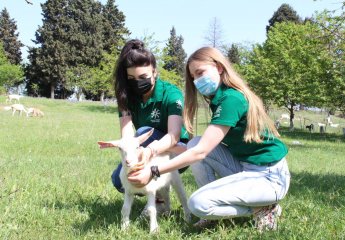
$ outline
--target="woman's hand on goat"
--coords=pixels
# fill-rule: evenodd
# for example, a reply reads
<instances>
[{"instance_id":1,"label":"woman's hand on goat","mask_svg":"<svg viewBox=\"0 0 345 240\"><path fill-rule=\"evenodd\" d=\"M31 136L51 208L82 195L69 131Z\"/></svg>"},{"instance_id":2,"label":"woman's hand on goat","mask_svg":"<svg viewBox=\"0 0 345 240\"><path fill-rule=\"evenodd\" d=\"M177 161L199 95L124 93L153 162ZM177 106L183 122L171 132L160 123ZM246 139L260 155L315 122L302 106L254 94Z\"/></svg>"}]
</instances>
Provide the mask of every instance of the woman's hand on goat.
<instances>
[{"instance_id":1,"label":"woman's hand on goat","mask_svg":"<svg viewBox=\"0 0 345 240\"><path fill-rule=\"evenodd\" d=\"M146 167L138 171L132 172L128 174L128 181L133 185L139 188L143 187L149 183L152 178L151 173L150 167L148 166L146 166Z\"/></svg>"}]
</instances>

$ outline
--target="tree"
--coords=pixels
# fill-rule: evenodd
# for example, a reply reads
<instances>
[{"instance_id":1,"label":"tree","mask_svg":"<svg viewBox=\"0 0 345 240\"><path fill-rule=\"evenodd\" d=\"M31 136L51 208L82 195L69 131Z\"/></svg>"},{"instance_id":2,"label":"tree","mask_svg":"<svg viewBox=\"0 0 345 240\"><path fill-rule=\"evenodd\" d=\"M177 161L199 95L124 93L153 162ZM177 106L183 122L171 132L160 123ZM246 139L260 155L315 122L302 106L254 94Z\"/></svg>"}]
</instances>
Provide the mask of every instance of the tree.
<instances>
[{"instance_id":1,"label":"tree","mask_svg":"<svg viewBox=\"0 0 345 240\"><path fill-rule=\"evenodd\" d=\"M69 69L66 74L66 79L68 80L66 84L66 88L70 90L72 92L76 93L78 99L80 100L82 95L86 93L85 92L89 84L90 78L91 80L92 75L90 67L87 66L83 64L79 64L79 65L71 67Z\"/></svg>"},{"instance_id":2,"label":"tree","mask_svg":"<svg viewBox=\"0 0 345 240\"><path fill-rule=\"evenodd\" d=\"M98 65L101 59L104 46L103 31L103 25L104 19L101 13L102 9L102 5L98 2L91 0L69 0L68 13L68 17L70 24L69 40L68 40L67 44L70 48L70 54L68 60L68 64L71 66L76 66L80 64L84 64L87 66L93 67Z\"/></svg>"},{"instance_id":3,"label":"tree","mask_svg":"<svg viewBox=\"0 0 345 240\"><path fill-rule=\"evenodd\" d=\"M270 25L266 26L266 33L270 32L269 31L276 23L287 22L287 21L295 23L301 23L302 21L300 17L298 16L296 11L289 5L284 3L284 4L281 5L273 15L271 19L269 20L269 24Z\"/></svg>"},{"instance_id":4,"label":"tree","mask_svg":"<svg viewBox=\"0 0 345 240\"><path fill-rule=\"evenodd\" d=\"M15 20L10 18L9 12L8 12L6 8L1 11L0 16L0 39L3 43L3 47L6 53L6 55L11 64L19 64L22 60L21 56L21 52L20 47L24 46L18 39L17 27Z\"/></svg>"},{"instance_id":5,"label":"tree","mask_svg":"<svg viewBox=\"0 0 345 240\"><path fill-rule=\"evenodd\" d=\"M210 21L209 28L205 36L206 44L212 47L220 49L223 47L223 32L220 21L215 17Z\"/></svg>"},{"instance_id":6,"label":"tree","mask_svg":"<svg viewBox=\"0 0 345 240\"><path fill-rule=\"evenodd\" d=\"M87 90L94 95L98 97L99 97L100 101L103 101L106 96L111 96L112 98L115 94L114 89L113 75L112 75L118 56L118 51L115 45L112 49L111 53L108 53L104 52L102 60L99 65L99 66L96 67L91 69L91 76L92 82L87 86Z\"/></svg>"},{"instance_id":7,"label":"tree","mask_svg":"<svg viewBox=\"0 0 345 240\"><path fill-rule=\"evenodd\" d=\"M119 10L115 4L115 0L107 0L107 3L102 7L103 23L104 34L103 37L104 41L104 45L103 50L108 53L113 52L115 46L117 55L120 52L121 48L125 41L125 37L130 34L129 30L125 26L125 15Z\"/></svg>"},{"instance_id":8,"label":"tree","mask_svg":"<svg viewBox=\"0 0 345 240\"><path fill-rule=\"evenodd\" d=\"M182 36L176 36L176 31L174 27L173 26L170 32L170 37L166 46L163 51L164 51L163 64L163 69L170 71L175 71L178 76L179 76L180 80L179 82L178 80L178 84L181 88L183 86L183 82L182 81L184 72L185 64L185 60L187 56L183 48L183 41L184 41Z\"/></svg>"},{"instance_id":9,"label":"tree","mask_svg":"<svg viewBox=\"0 0 345 240\"><path fill-rule=\"evenodd\" d=\"M43 24L36 32L36 40L33 42L41 46L29 49L29 58L32 66L28 67L29 78L36 77L38 81L43 83L45 86L49 86L50 97L55 99L55 89L59 87L62 92L65 79L65 75L67 67L67 61L71 54L69 47L65 43L69 37L67 33L73 31L70 27L70 23L66 17L66 12L68 5L67 0L49 0L41 5L43 14Z\"/></svg>"},{"instance_id":10,"label":"tree","mask_svg":"<svg viewBox=\"0 0 345 240\"><path fill-rule=\"evenodd\" d=\"M315 24L309 23L302 25L289 22L283 22L275 25L276 26L269 31L267 39L263 46L257 45L254 49L250 62L245 67L245 75L250 85L266 102L271 101L279 106L283 106L287 108L290 113L290 127L293 128L294 108L297 104L304 104L314 106L322 106L325 102L325 90L322 86L329 76L329 74L323 70L330 67L330 63L327 52L323 43L318 37L321 30Z\"/></svg>"},{"instance_id":11,"label":"tree","mask_svg":"<svg viewBox=\"0 0 345 240\"><path fill-rule=\"evenodd\" d=\"M43 15L43 26L37 30L35 43L39 46L34 49L30 49L29 53L33 55L29 57L32 66L28 66L27 70L29 87L33 84L37 84L43 87L49 86L49 91L52 98L56 95L64 99L69 92L74 82L68 83L72 78L67 76L67 71L73 72L75 67L77 72L82 68L97 68L102 60L103 52L109 53L111 45L115 43L115 48L119 50L128 31L124 26L124 15L117 8L112 0L108 1L105 7L100 2L92 0L49 0L42 5ZM92 78L87 83L92 85ZM39 91L44 94L48 91Z\"/></svg>"},{"instance_id":12,"label":"tree","mask_svg":"<svg viewBox=\"0 0 345 240\"><path fill-rule=\"evenodd\" d=\"M328 73L328 77L325 82L324 87L327 93L326 95L328 104L327 104L330 109L339 109L345 116L345 47L345 15L343 11L339 15L335 15L333 12L325 11L316 16L315 21L321 29L319 37L324 42L327 51L329 55L329 61L333 63L330 68L324 70Z\"/></svg>"},{"instance_id":13,"label":"tree","mask_svg":"<svg viewBox=\"0 0 345 240\"><path fill-rule=\"evenodd\" d=\"M153 33L149 33L148 31L144 31L144 35L139 39L144 43L145 48L149 50L155 57L158 63L160 63L162 58L162 55L164 55L160 47L161 42L156 40L155 38L155 34Z\"/></svg>"},{"instance_id":14,"label":"tree","mask_svg":"<svg viewBox=\"0 0 345 240\"><path fill-rule=\"evenodd\" d=\"M227 56L231 63L234 64L240 64L240 55L238 46L236 44L232 44L230 49L228 51Z\"/></svg>"},{"instance_id":15,"label":"tree","mask_svg":"<svg viewBox=\"0 0 345 240\"><path fill-rule=\"evenodd\" d=\"M2 45L1 43L0 46L0 87L8 88L14 85L23 80L23 71L20 65L15 65L10 63L6 56L6 54Z\"/></svg>"}]
</instances>

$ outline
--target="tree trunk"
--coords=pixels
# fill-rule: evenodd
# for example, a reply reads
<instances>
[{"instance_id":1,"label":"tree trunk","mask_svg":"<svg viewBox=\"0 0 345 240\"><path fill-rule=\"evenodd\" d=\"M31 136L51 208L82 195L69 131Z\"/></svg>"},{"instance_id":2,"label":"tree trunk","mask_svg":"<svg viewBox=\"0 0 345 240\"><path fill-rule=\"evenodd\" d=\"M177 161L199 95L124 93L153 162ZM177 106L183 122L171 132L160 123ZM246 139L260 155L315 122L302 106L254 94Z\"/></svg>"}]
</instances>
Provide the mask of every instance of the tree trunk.
<instances>
[{"instance_id":1,"label":"tree trunk","mask_svg":"<svg viewBox=\"0 0 345 240\"><path fill-rule=\"evenodd\" d=\"M289 130L292 131L294 130L294 121L293 123L294 117L294 103L291 103L290 106L289 110L290 114L290 126Z\"/></svg>"},{"instance_id":2,"label":"tree trunk","mask_svg":"<svg viewBox=\"0 0 345 240\"><path fill-rule=\"evenodd\" d=\"M56 98L54 96L54 92L55 88L53 83L51 83L50 88L50 93L51 99L52 99Z\"/></svg>"},{"instance_id":3,"label":"tree trunk","mask_svg":"<svg viewBox=\"0 0 345 240\"><path fill-rule=\"evenodd\" d=\"M102 102L104 102L104 98L105 94L102 90L100 98L101 103Z\"/></svg>"}]
</instances>

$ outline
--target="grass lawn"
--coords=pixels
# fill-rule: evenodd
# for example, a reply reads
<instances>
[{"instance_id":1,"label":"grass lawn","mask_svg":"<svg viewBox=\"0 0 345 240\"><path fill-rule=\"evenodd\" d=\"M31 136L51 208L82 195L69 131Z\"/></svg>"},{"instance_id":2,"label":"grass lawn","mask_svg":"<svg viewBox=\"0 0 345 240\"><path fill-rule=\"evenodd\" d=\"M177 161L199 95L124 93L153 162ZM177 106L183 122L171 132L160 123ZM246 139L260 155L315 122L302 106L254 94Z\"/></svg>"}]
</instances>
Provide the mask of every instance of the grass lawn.
<instances>
[{"instance_id":1,"label":"grass lawn","mask_svg":"<svg viewBox=\"0 0 345 240\"><path fill-rule=\"evenodd\" d=\"M327 129L327 134L321 134L317 131L310 133L299 127L293 132L289 132L286 126L281 129L282 138L289 148L288 161L292 176L289 193L282 202L283 214L277 231L260 234L254 229L250 218L240 218L233 221L224 220L214 227L200 231L183 222L183 214L174 193L172 197L172 215L159 218L160 232L157 236L149 236L147 221L137 219L146 202L144 198L136 198L131 218L133 223L128 231L120 231L120 220L123 195L114 190L110 180L110 175L119 161L119 152L114 149L98 150L97 141L115 139L120 136L116 105L103 106L100 102L90 102L72 103L65 100L55 100L23 97L20 101L27 107L39 107L46 115L42 118L35 118L16 115L12 117L10 112L1 110L5 103L5 96L0 97L0 239L178 239L345 239L345 139L340 129ZM182 175L188 196L197 189L189 170ZM205 127L205 115L201 112L197 122L199 135ZM321 120L323 116L307 112L298 112L299 115L307 114L310 119ZM334 119L333 122L345 125L344 119Z\"/></svg>"}]
</instances>

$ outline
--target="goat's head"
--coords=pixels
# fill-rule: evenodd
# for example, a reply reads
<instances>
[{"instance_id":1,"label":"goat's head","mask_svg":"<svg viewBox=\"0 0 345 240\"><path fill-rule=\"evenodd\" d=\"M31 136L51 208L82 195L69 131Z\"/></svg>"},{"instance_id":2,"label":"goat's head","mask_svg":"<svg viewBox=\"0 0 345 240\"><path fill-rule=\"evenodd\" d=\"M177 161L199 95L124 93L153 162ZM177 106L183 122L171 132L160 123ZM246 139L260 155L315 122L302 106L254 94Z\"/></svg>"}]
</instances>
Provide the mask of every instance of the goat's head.
<instances>
[{"instance_id":1,"label":"goat's head","mask_svg":"<svg viewBox=\"0 0 345 240\"><path fill-rule=\"evenodd\" d=\"M138 152L140 144L144 142L152 135L153 131L153 128L152 130L137 137L127 137L112 141L102 142L104 141L99 141L98 143L100 148L112 147L116 147L120 149L121 150L122 158L122 164L125 168L129 169L133 169L139 162L138 156Z\"/></svg>"}]
</instances>

